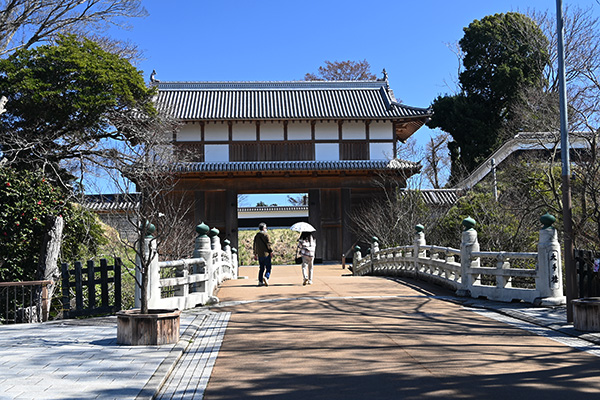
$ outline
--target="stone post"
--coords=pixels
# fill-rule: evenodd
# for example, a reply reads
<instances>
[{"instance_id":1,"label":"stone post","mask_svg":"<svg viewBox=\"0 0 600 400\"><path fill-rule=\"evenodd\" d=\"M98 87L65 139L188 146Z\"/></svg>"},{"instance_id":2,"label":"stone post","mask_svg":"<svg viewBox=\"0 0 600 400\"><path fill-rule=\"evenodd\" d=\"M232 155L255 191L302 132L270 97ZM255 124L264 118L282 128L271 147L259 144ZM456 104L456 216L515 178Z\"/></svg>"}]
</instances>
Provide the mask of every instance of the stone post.
<instances>
[{"instance_id":1,"label":"stone post","mask_svg":"<svg viewBox=\"0 0 600 400\"><path fill-rule=\"evenodd\" d=\"M230 245L230 241L226 238L223 242L224 243L224 247L223 249L227 256L228 261L230 266L230 271L232 275L232 279L236 279L237 277L237 270L235 267L233 259L233 254L232 249Z\"/></svg>"},{"instance_id":2,"label":"stone post","mask_svg":"<svg viewBox=\"0 0 600 400\"><path fill-rule=\"evenodd\" d=\"M231 250L230 241L227 239L226 238L223 242L224 246L223 245L223 250L227 255L230 260L231 260Z\"/></svg>"},{"instance_id":3,"label":"stone post","mask_svg":"<svg viewBox=\"0 0 600 400\"><path fill-rule=\"evenodd\" d=\"M150 259L147 272L148 280L147 296L149 309L156 308L161 308L160 305L161 294L160 289L160 269L158 263L158 257L156 241L153 235L156 230L155 225L147 223L146 228L146 235L143 239L141 254L142 258L140 258L140 254L136 254L136 277L138 282L142 284L142 272L143 264L142 260L148 260ZM137 309L141 307L141 287L136 284L135 293L134 305Z\"/></svg>"},{"instance_id":4,"label":"stone post","mask_svg":"<svg viewBox=\"0 0 600 400\"><path fill-rule=\"evenodd\" d=\"M423 225L419 224L415 226L415 230L416 230L413 242L413 250L412 254L413 260L413 265L415 273L415 278L418 274L419 270L419 257L424 257L426 254L425 250L422 250L421 247L426 245L426 243Z\"/></svg>"},{"instance_id":5,"label":"stone post","mask_svg":"<svg viewBox=\"0 0 600 400\"><path fill-rule=\"evenodd\" d=\"M232 258L231 260L233 267L233 268L235 275L234 279L237 279L238 277L238 265L239 267L238 260L238 252L236 248L232 248L231 250L232 254Z\"/></svg>"},{"instance_id":6,"label":"stone post","mask_svg":"<svg viewBox=\"0 0 600 400\"><path fill-rule=\"evenodd\" d=\"M209 231L208 236L210 237L211 241L211 247L213 251L219 251L223 248L221 248L221 244L218 236L220 232L217 228L213 228Z\"/></svg>"},{"instance_id":7,"label":"stone post","mask_svg":"<svg viewBox=\"0 0 600 400\"><path fill-rule=\"evenodd\" d=\"M371 264L372 270L373 272L377 269L375 268L380 266L379 263L381 255L379 253L379 248L378 237L374 236L370 239L372 244L370 249L371 259Z\"/></svg>"},{"instance_id":8,"label":"stone post","mask_svg":"<svg viewBox=\"0 0 600 400\"><path fill-rule=\"evenodd\" d=\"M209 282L212 278L212 260L211 239L208 237L209 227L202 222L196 226L196 231L198 235L195 241L195 249L193 253L193 258L203 258L205 262L204 267L195 264L192 268L191 274L206 273L209 277ZM198 282L193 285L193 292L200 292L205 291L209 288L204 287L204 282ZM213 294L207 292L209 296Z\"/></svg>"},{"instance_id":9,"label":"stone post","mask_svg":"<svg viewBox=\"0 0 600 400\"><path fill-rule=\"evenodd\" d=\"M356 275L356 268L362 258L361 249L358 245L354 247L353 263L353 267L352 269L353 275Z\"/></svg>"},{"instance_id":10,"label":"stone post","mask_svg":"<svg viewBox=\"0 0 600 400\"><path fill-rule=\"evenodd\" d=\"M534 301L535 304L548 306L566 304L566 298L563 294L562 278L561 249L556 230L552 225L557 219L550 214L546 213L539 219L543 226L539 233L538 254L538 273L536 279L536 289L540 292L540 297Z\"/></svg>"},{"instance_id":11,"label":"stone post","mask_svg":"<svg viewBox=\"0 0 600 400\"><path fill-rule=\"evenodd\" d=\"M470 297L471 293L470 289L473 283L471 274L469 272L469 268L479 266L479 259L472 260L472 253L480 250L477 238L477 231L473 228L476 224L475 220L470 217L466 217L462 222L464 229L462 234L460 254L461 262L461 285L456 294L459 296Z\"/></svg>"},{"instance_id":12,"label":"stone post","mask_svg":"<svg viewBox=\"0 0 600 400\"><path fill-rule=\"evenodd\" d=\"M372 254L374 254L378 252L379 250L379 245L378 241L379 239L375 236L374 235L371 239L372 243Z\"/></svg>"}]
</instances>

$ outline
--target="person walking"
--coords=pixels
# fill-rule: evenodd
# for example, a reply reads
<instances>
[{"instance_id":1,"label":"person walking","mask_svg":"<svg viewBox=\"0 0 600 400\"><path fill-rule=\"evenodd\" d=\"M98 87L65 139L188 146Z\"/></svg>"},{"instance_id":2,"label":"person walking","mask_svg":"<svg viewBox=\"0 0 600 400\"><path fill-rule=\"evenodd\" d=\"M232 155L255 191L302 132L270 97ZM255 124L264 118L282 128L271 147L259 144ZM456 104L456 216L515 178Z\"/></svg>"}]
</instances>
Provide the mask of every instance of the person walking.
<instances>
[{"instance_id":1,"label":"person walking","mask_svg":"<svg viewBox=\"0 0 600 400\"><path fill-rule=\"evenodd\" d=\"M259 231L254 238L253 249L255 261L257 258L259 262L258 286L268 286L271 273L272 264L271 263L271 256L273 252L272 244L267 233L267 223L261 222L258 227Z\"/></svg>"},{"instance_id":2,"label":"person walking","mask_svg":"<svg viewBox=\"0 0 600 400\"><path fill-rule=\"evenodd\" d=\"M313 268L316 246L316 240L311 232L302 232L298 240L298 249L297 251L300 255L302 259L302 265L303 285L311 285L313 278Z\"/></svg>"}]
</instances>

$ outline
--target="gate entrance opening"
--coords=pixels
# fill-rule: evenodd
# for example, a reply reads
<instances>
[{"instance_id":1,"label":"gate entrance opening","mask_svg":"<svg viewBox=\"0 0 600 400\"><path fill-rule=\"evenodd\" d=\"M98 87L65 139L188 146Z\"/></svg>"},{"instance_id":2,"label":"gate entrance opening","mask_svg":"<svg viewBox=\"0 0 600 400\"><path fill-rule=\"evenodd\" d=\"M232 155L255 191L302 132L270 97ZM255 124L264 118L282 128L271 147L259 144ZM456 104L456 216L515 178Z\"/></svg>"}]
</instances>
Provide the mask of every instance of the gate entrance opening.
<instances>
[{"instance_id":1,"label":"gate entrance opening","mask_svg":"<svg viewBox=\"0 0 600 400\"><path fill-rule=\"evenodd\" d=\"M259 222L265 222L270 229L279 228L288 228L295 223L301 221L308 222L309 218L308 197L308 193L292 193L288 194L264 194L238 195L238 230L257 229Z\"/></svg>"}]
</instances>

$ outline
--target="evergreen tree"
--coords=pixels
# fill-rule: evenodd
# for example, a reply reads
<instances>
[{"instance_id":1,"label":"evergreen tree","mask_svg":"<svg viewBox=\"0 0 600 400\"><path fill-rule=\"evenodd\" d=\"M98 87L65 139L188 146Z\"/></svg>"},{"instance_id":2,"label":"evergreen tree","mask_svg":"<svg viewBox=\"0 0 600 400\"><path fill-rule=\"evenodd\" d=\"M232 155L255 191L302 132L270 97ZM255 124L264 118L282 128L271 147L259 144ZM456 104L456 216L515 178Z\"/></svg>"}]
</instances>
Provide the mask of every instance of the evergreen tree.
<instances>
[{"instance_id":1,"label":"evergreen tree","mask_svg":"<svg viewBox=\"0 0 600 400\"><path fill-rule=\"evenodd\" d=\"M451 179L454 183L463 175L473 170L503 142L502 134L504 126L513 118L512 114L521 101L524 91L531 87L543 87L543 72L549 60L547 50L549 42L539 27L528 17L519 13L510 12L505 14L498 14L474 21L464 29L464 36L459 43L463 54L463 71L459 74L460 90L459 94L440 96L435 99L432 106L434 114L428 125L432 128L439 128L450 134L453 140L449 144L452 164Z\"/></svg>"}]
</instances>

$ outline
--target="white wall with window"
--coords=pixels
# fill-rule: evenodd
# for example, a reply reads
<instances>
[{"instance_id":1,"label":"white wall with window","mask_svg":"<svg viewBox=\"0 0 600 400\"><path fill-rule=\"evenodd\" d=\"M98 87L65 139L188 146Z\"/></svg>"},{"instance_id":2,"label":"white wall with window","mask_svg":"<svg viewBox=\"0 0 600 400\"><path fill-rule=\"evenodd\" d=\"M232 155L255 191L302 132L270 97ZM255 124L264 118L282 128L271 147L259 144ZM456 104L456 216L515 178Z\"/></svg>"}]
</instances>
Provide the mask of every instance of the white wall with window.
<instances>
[{"instance_id":1,"label":"white wall with window","mask_svg":"<svg viewBox=\"0 0 600 400\"><path fill-rule=\"evenodd\" d=\"M207 123L204 129L205 137L205 141L229 141L229 128L228 124L224 123Z\"/></svg>"},{"instance_id":2,"label":"white wall with window","mask_svg":"<svg viewBox=\"0 0 600 400\"><path fill-rule=\"evenodd\" d=\"M346 140L362 140L366 139L366 126L364 122L360 121L345 121L342 126L342 138Z\"/></svg>"},{"instance_id":3,"label":"white wall with window","mask_svg":"<svg viewBox=\"0 0 600 400\"><path fill-rule=\"evenodd\" d=\"M393 124L390 122L371 122L369 126L369 135L370 139L393 139Z\"/></svg>"},{"instance_id":4,"label":"white wall with window","mask_svg":"<svg viewBox=\"0 0 600 400\"><path fill-rule=\"evenodd\" d=\"M210 145L204 145L205 155L205 162L229 162L229 144L214 144Z\"/></svg>"},{"instance_id":5,"label":"white wall with window","mask_svg":"<svg viewBox=\"0 0 600 400\"><path fill-rule=\"evenodd\" d=\"M335 140L339 139L338 126L337 122L333 121L318 121L315 125L315 140Z\"/></svg>"},{"instance_id":6,"label":"white wall with window","mask_svg":"<svg viewBox=\"0 0 600 400\"><path fill-rule=\"evenodd\" d=\"M339 143L315 143L315 161L336 161L340 159L339 154Z\"/></svg>"},{"instance_id":7,"label":"white wall with window","mask_svg":"<svg viewBox=\"0 0 600 400\"><path fill-rule=\"evenodd\" d=\"M235 141L256 141L256 125L253 123L237 123L232 125L232 139Z\"/></svg>"},{"instance_id":8,"label":"white wall with window","mask_svg":"<svg viewBox=\"0 0 600 400\"><path fill-rule=\"evenodd\" d=\"M284 139L284 127L283 123L277 122L263 122L260 126L260 141L278 141Z\"/></svg>"},{"instance_id":9,"label":"white wall with window","mask_svg":"<svg viewBox=\"0 0 600 400\"><path fill-rule=\"evenodd\" d=\"M180 127L180 130L176 134L177 141L187 142L188 141L201 141L201 128L200 124L196 123L197 124L191 123L186 123Z\"/></svg>"},{"instance_id":10,"label":"white wall with window","mask_svg":"<svg viewBox=\"0 0 600 400\"><path fill-rule=\"evenodd\" d=\"M312 136L311 131L311 124L307 122L289 122L287 128L288 136L288 140L311 140Z\"/></svg>"},{"instance_id":11,"label":"white wall with window","mask_svg":"<svg viewBox=\"0 0 600 400\"><path fill-rule=\"evenodd\" d=\"M394 158L393 149L393 143L391 142L389 143L369 143L370 160L388 160Z\"/></svg>"}]
</instances>

